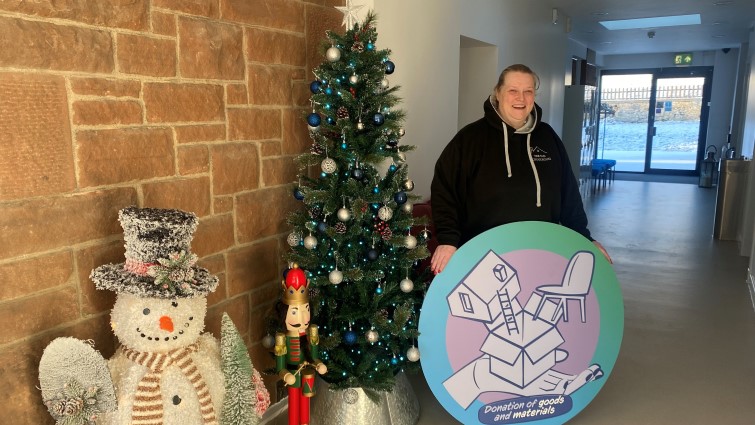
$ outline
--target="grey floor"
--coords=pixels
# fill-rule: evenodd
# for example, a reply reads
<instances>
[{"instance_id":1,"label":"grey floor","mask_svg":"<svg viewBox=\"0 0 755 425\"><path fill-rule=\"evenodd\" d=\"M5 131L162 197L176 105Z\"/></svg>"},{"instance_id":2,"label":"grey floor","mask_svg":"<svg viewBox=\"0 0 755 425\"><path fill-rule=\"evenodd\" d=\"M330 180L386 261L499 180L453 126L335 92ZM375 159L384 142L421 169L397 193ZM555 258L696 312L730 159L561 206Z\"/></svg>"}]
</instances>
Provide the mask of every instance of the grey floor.
<instances>
[{"instance_id":1,"label":"grey floor","mask_svg":"<svg viewBox=\"0 0 755 425\"><path fill-rule=\"evenodd\" d=\"M615 270L622 287L625 306L625 326L623 342L614 370L592 403L571 420L570 424L632 425L755 424L755 314L746 281L748 259L738 255L737 242L712 239L715 190L699 188L694 184L631 181L616 180L607 190L601 191L586 204L594 237L604 244L613 257ZM421 375L409 377L421 403L420 425L458 424L435 400Z\"/></svg>"}]
</instances>

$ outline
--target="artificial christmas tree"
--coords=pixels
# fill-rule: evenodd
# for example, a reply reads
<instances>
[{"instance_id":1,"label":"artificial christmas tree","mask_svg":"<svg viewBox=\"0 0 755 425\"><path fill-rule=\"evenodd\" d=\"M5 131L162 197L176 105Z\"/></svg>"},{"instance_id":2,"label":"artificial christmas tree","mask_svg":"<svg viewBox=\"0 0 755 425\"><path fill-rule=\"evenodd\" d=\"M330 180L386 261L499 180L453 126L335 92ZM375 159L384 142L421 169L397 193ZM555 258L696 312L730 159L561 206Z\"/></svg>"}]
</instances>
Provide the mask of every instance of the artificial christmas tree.
<instances>
[{"instance_id":1,"label":"artificial christmas tree","mask_svg":"<svg viewBox=\"0 0 755 425\"><path fill-rule=\"evenodd\" d=\"M361 389L367 391L392 391L399 371L418 369L419 352L416 347L418 315L426 287L426 279L418 268L421 260L429 256L426 244L429 234L425 229L416 237L410 231L428 223L412 216L412 202L419 198L409 193L415 186L408 176L405 153L414 147L402 144L404 112L398 109L397 86L391 87L387 76L394 72L395 64L389 60L390 50L378 50L374 15L371 11L362 23L352 23L354 7L348 1L344 11L345 34L327 33L328 41L323 47L325 59L314 71L315 80L310 83L312 111L306 117L313 143L311 151L298 157L301 173L292 195L303 203L303 208L290 214L289 223L294 227L287 240L292 248L287 259L309 273L312 315L320 327L322 358L330 370L323 378L331 389Z\"/></svg>"}]
</instances>

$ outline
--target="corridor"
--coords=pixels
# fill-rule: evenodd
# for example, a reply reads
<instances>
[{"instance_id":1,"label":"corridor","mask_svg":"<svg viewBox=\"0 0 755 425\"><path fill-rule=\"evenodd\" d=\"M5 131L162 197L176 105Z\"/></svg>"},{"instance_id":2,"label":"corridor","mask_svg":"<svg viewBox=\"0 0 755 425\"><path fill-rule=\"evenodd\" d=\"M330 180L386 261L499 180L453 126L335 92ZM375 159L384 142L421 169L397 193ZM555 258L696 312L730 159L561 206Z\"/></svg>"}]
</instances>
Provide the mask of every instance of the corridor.
<instances>
[{"instance_id":1,"label":"corridor","mask_svg":"<svg viewBox=\"0 0 755 425\"><path fill-rule=\"evenodd\" d=\"M623 292L625 307L625 324L623 342L614 370L594 401L568 423L583 425L661 425L722 424L745 425L755 423L755 314L746 282L747 258L739 256L737 242L712 239L716 191L690 184L630 181L617 181L609 189L600 192L586 203L592 235L604 244L614 259L614 267ZM438 405L421 376L410 376L421 403L420 425L452 424L457 422Z\"/></svg>"}]
</instances>

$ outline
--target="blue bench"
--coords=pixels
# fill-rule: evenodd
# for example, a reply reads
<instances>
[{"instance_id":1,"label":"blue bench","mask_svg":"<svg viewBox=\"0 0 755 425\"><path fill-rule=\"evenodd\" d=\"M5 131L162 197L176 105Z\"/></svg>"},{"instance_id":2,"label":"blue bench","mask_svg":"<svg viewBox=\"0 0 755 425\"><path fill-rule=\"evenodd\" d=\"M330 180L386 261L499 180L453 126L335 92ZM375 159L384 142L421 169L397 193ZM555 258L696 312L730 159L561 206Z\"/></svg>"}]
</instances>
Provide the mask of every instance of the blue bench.
<instances>
[{"instance_id":1,"label":"blue bench","mask_svg":"<svg viewBox=\"0 0 755 425\"><path fill-rule=\"evenodd\" d=\"M605 189L607 183L615 181L615 172L616 160L608 159L593 159L592 164L593 190L595 190L600 183Z\"/></svg>"}]
</instances>

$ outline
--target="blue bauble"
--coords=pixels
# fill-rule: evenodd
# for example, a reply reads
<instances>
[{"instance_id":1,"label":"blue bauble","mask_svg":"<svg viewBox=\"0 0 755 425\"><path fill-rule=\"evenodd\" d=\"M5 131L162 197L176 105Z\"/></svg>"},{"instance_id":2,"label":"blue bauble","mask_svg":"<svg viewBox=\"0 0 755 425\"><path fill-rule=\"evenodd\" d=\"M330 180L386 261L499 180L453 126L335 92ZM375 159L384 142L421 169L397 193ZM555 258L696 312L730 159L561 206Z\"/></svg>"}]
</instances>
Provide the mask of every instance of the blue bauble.
<instances>
[{"instance_id":1,"label":"blue bauble","mask_svg":"<svg viewBox=\"0 0 755 425\"><path fill-rule=\"evenodd\" d=\"M344 342L348 345L352 345L356 343L357 341L357 334L353 331L350 330L344 333Z\"/></svg>"},{"instance_id":2,"label":"blue bauble","mask_svg":"<svg viewBox=\"0 0 755 425\"><path fill-rule=\"evenodd\" d=\"M313 127L318 127L321 123L321 118L319 114L312 112L314 113L309 114L307 118L308 124Z\"/></svg>"},{"instance_id":3,"label":"blue bauble","mask_svg":"<svg viewBox=\"0 0 755 425\"><path fill-rule=\"evenodd\" d=\"M351 175L355 180L360 181L364 179L364 172L362 169L358 168L355 168L351 170Z\"/></svg>"},{"instance_id":4,"label":"blue bauble","mask_svg":"<svg viewBox=\"0 0 755 425\"><path fill-rule=\"evenodd\" d=\"M394 198L395 202L399 205L401 205L407 202L407 196L405 192L401 191L394 194Z\"/></svg>"},{"instance_id":5,"label":"blue bauble","mask_svg":"<svg viewBox=\"0 0 755 425\"><path fill-rule=\"evenodd\" d=\"M322 233L325 233L327 229L327 225L326 223L321 221L317 225L317 230Z\"/></svg>"},{"instance_id":6,"label":"blue bauble","mask_svg":"<svg viewBox=\"0 0 755 425\"><path fill-rule=\"evenodd\" d=\"M378 251L374 249L370 249L369 251L368 249L367 256L368 260L373 261L377 260L379 256L379 255Z\"/></svg>"},{"instance_id":7,"label":"blue bauble","mask_svg":"<svg viewBox=\"0 0 755 425\"><path fill-rule=\"evenodd\" d=\"M381 294L383 293L383 288L380 286L379 285L376 289L376 294L380 295Z\"/></svg>"},{"instance_id":8,"label":"blue bauble","mask_svg":"<svg viewBox=\"0 0 755 425\"><path fill-rule=\"evenodd\" d=\"M331 125L333 125L337 122L336 121L333 117L328 116L326 119L327 123Z\"/></svg>"},{"instance_id":9,"label":"blue bauble","mask_svg":"<svg viewBox=\"0 0 755 425\"><path fill-rule=\"evenodd\" d=\"M392 147L396 147L398 144L399 143L397 139L389 139L387 143L388 146Z\"/></svg>"},{"instance_id":10,"label":"blue bauble","mask_svg":"<svg viewBox=\"0 0 755 425\"><path fill-rule=\"evenodd\" d=\"M326 95L332 95L333 91L334 90L330 87L326 87L325 92Z\"/></svg>"},{"instance_id":11,"label":"blue bauble","mask_svg":"<svg viewBox=\"0 0 755 425\"><path fill-rule=\"evenodd\" d=\"M391 364L395 366L396 365L399 363L398 359L394 357L394 358L391 359Z\"/></svg>"},{"instance_id":12,"label":"blue bauble","mask_svg":"<svg viewBox=\"0 0 755 425\"><path fill-rule=\"evenodd\" d=\"M293 194L295 198L295 199L300 200L300 201L304 199L304 194L298 187L294 189Z\"/></svg>"},{"instance_id":13,"label":"blue bauble","mask_svg":"<svg viewBox=\"0 0 755 425\"><path fill-rule=\"evenodd\" d=\"M397 166L394 164L392 164L391 166L390 164L389 171L394 172L397 170Z\"/></svg>"},{"instance_id":14,"label":"blue bauble","mask_svg":"<svg viewBox=\"0 0 755 425\"><path fill-rule=\"evenodd\" d=\"M385 73L390 75L391 74L395 71L395 64L391 61L386 61L385 64Z\"/></svg>"},{"instance_id":15,"label":"blue bauble","mask_svg":"<svg viewBox=\"0 0 755 425\"><path fill-rule=\"evenodd\" d=\"M374 48L374 44L372 42L368 42L366 46L366 49L369 50L373 50Z\"/></svg>"},{"instance_id":16,"label":"blue bauble","mask_svg":"<svg viewBox=\"0 0 755 425\"><path fill-rule=\"evenodd\" d=\"M310 90L313 94L317 94L320 90L321 89L321 85L319 81L315 80L310 85Z\"/></svg>"},{"instance_id":17,"label":"blue bauble","mask_svg":"<svg viewBox=\"0 0 755 425\"><path fill-rule=\"evenodd\" d=\"M381 125L385 122L385 118L383 114L379 113L375 113L372 118L373 122L376 126L380 126Z\"/></svg>"}]
</instances>

